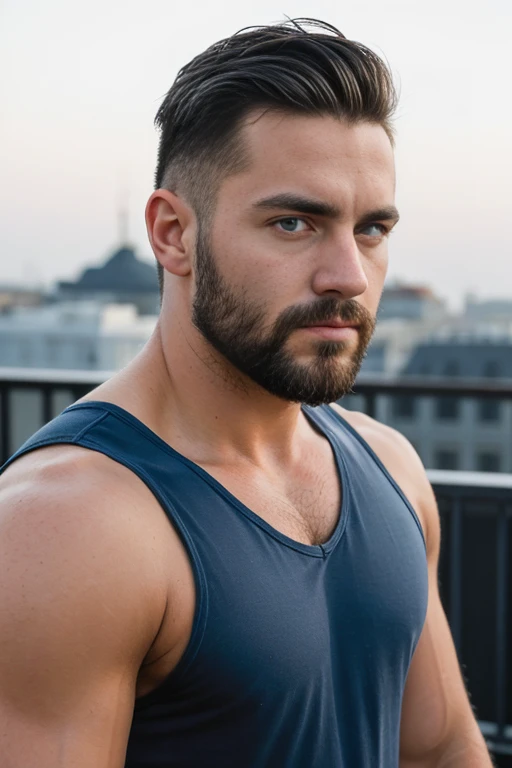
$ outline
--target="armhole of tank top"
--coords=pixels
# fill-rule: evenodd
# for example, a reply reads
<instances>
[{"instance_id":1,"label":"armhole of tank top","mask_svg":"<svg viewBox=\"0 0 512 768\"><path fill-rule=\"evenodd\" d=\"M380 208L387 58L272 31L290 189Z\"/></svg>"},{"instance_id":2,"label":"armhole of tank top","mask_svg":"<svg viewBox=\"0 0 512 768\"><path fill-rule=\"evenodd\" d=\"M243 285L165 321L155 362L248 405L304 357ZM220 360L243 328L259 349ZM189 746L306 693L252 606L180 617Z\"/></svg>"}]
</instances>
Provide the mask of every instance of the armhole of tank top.
<instances>
[{"instance_id":1,"label":"armhole of tank top","mask_svg":"<svg viewBox=\"0 0 512 768\"><path fill-rule=\"evenodd\" d=\"M82 435L80 442L81 446L101 453L131 470L147 487L156 499L170 523L176 531L185 548L193 573L195 588L195 604L191 635L183 654L175 667L154 690L136 699L134 704L137 709L145 707L159 700L167 686L176 684L189 669L197 655L201 646L205 631L208 612L208 598L207 583L204 569L196 548L180 516L168 496L161 492L144 470L124 458L120 459L114 457L105 451L104 447L96 442L90 435Z\"/></svg>"},{"instance_id":2,"label":"armhole of tank top","mask_svg":"<svg viewBox=\"0 0 512 768\"><path fill-rule=\"evenodd\" d=\"M416 512L413 506L399 485L393 477L382 461L372 448L353 426L336 410L329 405L328 407L330 412L336 420L340 424L355 437L380 469L395 490L401 498L410 512L417 526L426 550L427 550L425 535L423 528Z\"/></svg>"},{"instance_id":3,"label":"armhole of tank top","mask_svg":"<svg viewBox=\"0 0 512 768\"><path fill-rule=\"evenodd\" d=\"M191 634L184 652L176 666L154 690L135 700L136 708L147 706L159 699L163 690L170 684L174 684L187 672L199 651L205 631L208 611L208 593L205 572L196 548L172 502L156 488L151 479L145 472L128 461L114 456L92 438L89 434L93 427L107 417L109 413L103 413L75 435L57 435L22 446L2 467L2 471L17 459L38 449L55 445L72 445L99 452L133 472L146 486L156 499L170 523L176 531L185 548L193 573L195 588L195 608Z\"/></svg>"}]
</instances>

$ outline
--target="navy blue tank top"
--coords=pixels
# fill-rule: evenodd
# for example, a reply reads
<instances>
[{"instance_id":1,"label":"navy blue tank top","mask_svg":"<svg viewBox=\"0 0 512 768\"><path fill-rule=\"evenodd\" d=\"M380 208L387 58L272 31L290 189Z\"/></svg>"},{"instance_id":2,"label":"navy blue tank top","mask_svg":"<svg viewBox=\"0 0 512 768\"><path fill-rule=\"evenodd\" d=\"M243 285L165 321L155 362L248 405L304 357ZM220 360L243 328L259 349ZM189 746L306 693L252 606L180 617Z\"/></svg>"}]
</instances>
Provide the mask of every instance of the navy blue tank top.
<instances>
[{"instance_id":1,"label":"navy blue tank top","mask_svg":"<svg viewBox=\"0 0 512 768\"><path fill-rule=\"evenodd\" d=\"M14 457L49 444L73 444L101 452L132 470L149 487L182 539L192 565L196 588L196 606L191 639L177 667L156 690L136 701L127 750L125 768L398 768L401 701L410 661L423 626L427 603L427 564L423 533L415 512L374 452L343 418L329 406L302 409L310 422L330 443L336 459L342 490L340 518L330 539L322 545L303 545L276 530L234 497L207 472L178 453L133 416L117 406L97 401L72 406L34 435Z\"/></svg>"}]
</instances>

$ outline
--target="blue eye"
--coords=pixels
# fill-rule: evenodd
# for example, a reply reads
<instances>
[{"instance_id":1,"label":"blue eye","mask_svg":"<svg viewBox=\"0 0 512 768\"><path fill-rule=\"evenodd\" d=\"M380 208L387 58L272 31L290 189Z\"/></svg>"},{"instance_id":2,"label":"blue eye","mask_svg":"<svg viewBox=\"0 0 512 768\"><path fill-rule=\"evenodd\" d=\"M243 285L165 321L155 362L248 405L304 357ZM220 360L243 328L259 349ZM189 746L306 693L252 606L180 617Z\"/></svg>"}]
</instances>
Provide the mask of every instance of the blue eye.
<instances>
[{"instance_id":1,"label":"blue eye","mask_svg":"<svg viewBox=\"0 0 512 768\"><path fill-rule=\"evenodd\" d=\"M303 219L296 217L288 217L275 222L284 232L290 233L296 233L304 230L307 226Z\"/></svg>"},{"instance_id":2,"label":"blue eye","mask_svg":"<svg viewBox=\"0 0 512 768\"><path fill-rule=\"evenodd\" d=\"M362 233L371 237L380 237L387 234L387 230L385 226L380 224L370 224L363 229Z\"/></svg>"}]
</instances>

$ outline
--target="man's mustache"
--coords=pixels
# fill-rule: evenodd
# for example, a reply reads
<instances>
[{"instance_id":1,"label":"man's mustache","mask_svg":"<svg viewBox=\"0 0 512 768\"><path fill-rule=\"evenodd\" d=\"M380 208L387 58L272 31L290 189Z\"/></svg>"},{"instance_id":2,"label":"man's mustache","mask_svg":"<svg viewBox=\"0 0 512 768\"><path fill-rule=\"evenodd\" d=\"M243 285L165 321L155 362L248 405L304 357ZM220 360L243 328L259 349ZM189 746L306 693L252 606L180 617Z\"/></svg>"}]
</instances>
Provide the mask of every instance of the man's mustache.
<instances>
[{"instance_id":1,"label":"man's mustache","mask_svg":"<svg viewBox=\"0 0 512 768\"><path fill-rule=\"evenodd\" d=\"M276 322L275 331L279 333L288 333L292 330L306 326L325 324L337 320L346 323L353 323L372 330L375 322L371 314L354 299L344 300L332 298L324 298L308 305L303 305L289 308L282 313Z\"/></svg>"}]
</instances>

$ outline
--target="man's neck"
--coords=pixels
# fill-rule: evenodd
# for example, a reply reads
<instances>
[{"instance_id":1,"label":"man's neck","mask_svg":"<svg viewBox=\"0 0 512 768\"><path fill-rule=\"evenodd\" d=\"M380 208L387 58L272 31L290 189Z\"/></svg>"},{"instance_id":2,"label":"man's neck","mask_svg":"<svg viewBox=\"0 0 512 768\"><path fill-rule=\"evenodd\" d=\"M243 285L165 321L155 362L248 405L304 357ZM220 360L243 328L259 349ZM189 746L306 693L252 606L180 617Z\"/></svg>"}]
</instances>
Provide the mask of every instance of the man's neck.
<instances>
[{"instance_id":1,"label":"man's neck","mask_svg":"<svg viewBox=\"0 0 512 768\"><path fill-rule=\"evenodd\" d=\"M262 466L272 462L285 464L296 461L303 439L311 438L311 428L303 416L299 404L286 402L270 394L240 374L205 342L196 330L171 329L159 321L152 337L134 361L111 381L96 390L94 397L113 401L130 411L180 452L200 464L229 463L244 460Z\"/></svg>"}]
</instances>

